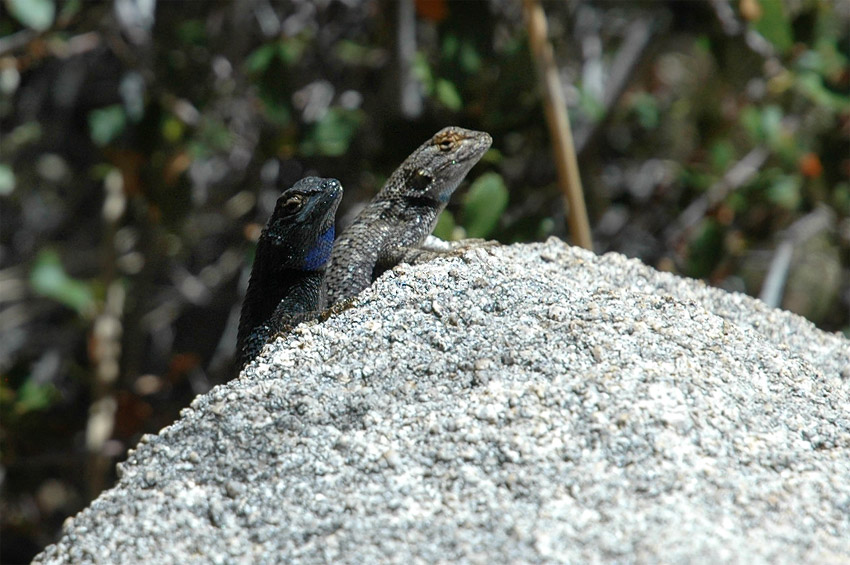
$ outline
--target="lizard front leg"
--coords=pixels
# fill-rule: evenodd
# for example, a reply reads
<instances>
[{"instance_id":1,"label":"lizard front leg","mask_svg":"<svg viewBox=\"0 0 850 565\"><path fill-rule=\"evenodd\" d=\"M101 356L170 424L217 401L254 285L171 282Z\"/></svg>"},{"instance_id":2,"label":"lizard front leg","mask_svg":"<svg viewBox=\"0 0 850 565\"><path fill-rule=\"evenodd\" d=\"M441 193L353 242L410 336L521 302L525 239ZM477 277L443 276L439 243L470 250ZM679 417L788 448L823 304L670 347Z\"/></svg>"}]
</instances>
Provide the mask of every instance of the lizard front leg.
<instances>
[{"instance_id":1,"label":"lizard front leg","mask_svg":"<svg viewBox=\"0 0 850 565\"><path fill-rule=\"evenodd\" d=\"M440 257L458 257L470 250L478 248L485 248L500 245L497 241L478 239L468 239L449 242L430 236L422 246L414 246L396 247L380 255L375 265L372 276L373 281L383 273L401 263L407 263L413 265L425 263Z\"/></svg>"},{"instance_id":2,"label":"lizard front leg","mask_svg":"<svg viewBox=\"0 0 850 565\"><path fill-rule=\"evenodd\" d=\"M421 264L439 257L456 257L461 256L468 251L474 249L491 247L499 245L497 241L474 238L455 241L445 241L433 236L429 236L422 246L401 248L398 253L396 263Z\"/></svg>"}]
</instances>

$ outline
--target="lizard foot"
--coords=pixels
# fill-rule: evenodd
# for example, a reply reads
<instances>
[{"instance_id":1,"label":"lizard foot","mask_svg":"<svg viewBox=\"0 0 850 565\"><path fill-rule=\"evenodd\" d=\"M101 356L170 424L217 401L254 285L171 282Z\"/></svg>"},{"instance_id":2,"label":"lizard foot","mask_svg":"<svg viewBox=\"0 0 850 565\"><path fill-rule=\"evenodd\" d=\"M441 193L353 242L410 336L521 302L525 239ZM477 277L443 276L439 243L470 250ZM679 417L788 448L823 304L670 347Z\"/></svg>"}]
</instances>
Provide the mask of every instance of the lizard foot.
<instances>
[{"instance_id":1,"label":"lizard foot","mask_svg":"<svg viewBox=\"0 0 850 565\"><path fill-rule=\"evenodd\" d=\"M498 241L480 239L476 238L456 241L444 241L430 235L422 247L408 249L403 255L400 262L403 262L415 265L427 262L439 257L458 257L470 250L475 249L493 247L500 245Z\"/></svg>"},{"instance_id":2,"label":"lizard foot","mask_svg":"<svg viewBox=\"0 0 850 565\"><path fill-rule=\"evenodd\" d=\"M353 307L356 297L351 297L338 302L329 307L321 312L318 317L319 321L323 322L329 319L331 316L339 314Z\"/></svg>"}]
</instances>

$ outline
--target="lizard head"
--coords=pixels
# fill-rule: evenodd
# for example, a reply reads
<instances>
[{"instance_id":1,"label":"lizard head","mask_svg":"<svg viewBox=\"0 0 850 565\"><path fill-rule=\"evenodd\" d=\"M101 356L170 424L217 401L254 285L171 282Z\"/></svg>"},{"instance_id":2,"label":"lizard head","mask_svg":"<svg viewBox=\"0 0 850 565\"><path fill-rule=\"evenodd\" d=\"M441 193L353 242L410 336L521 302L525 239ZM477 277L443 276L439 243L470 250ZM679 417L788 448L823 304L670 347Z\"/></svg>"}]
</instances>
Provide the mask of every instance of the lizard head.
<instances>
[{"instance_id":1,"label":"lizard head","mask_svg":"<svg viewBox=\"0 0 850 565\"><path fill-rule=\"evenodd\" d=\"M277 255L276 259L281 267L294 268L302 270L316 270L323 267L329 258L334 238L334 223L335 213L342 196L342 187L337 179L307 177L297 182L279 196L273 213L260 239Z\"/></svg>"},{"instance_id":2,"label":"lizard head","mask_svg":"<svg viewBox=\"0 0 850 565\"><path fill-rule=\"evenodd\" d=\"M452 126L442 129L410 155L396 172L400 176L395 183L392 178L386 185L387 196L434 201L439 207L445 206L454 191L469 171L478 161L492 144L492 138L488 133Z\"/></svg>"}]
</instances>

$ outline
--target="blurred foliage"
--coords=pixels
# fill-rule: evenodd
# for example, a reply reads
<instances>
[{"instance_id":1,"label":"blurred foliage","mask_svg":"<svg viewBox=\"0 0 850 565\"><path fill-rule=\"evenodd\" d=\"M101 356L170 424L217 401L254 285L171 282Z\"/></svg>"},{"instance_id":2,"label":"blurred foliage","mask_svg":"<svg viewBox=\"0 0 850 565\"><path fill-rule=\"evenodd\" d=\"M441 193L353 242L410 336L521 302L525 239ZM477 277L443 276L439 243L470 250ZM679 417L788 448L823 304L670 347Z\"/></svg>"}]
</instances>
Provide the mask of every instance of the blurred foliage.
<instances>
[{"instance_id":1,"label":"blurred foliage","mask_svg":"<svg viewBox=\"0 0 850 565\"><path fill-rule=\"evenodd\" d=\"M140 436L168 425L195 395L232 378L236 321L255 241L280 191L308 173L339 178L347 192L338 218L342 227L412 150L445 124L488 130L495 142L444 213L434 233L446 238L489 237L508 243L568 234L532 59L528 51L520 1L412 0L416 14L407 21L398 1L196 2L4 0L0 25L0 357L2 562L25 562L55 537L64 518L80 509L115 477L103 475L101 460L119 461ZM636 2L583 1L545 4L552 42L568 99L597 252L616 251L724 288L758 295L781 242L794 242L793 258L785 278L782 306L807 316L824 329L850 331L850 5L826 0L764 0ZM95 446L87 442L88 409L104 398L117 405L110 439ZM401 28L415 31L402 41Z\"/></svg>"},{"instance_id":2,"label":"blurred foliage","mask_svg":"<svg viewBox=\"0 0 850 565\"><path fill-rule=\"evenodd\" d=\"M53 0L8 0L6 4L10 14L22 24L31 29L38 31L45 31L51 26L54 20L55 12L55 6Z\"/></svg>"},{"instance_id":3,"label":"blurred foliage","mask_svg":"<svg viewBox=\"0 0 850 565\"><path fill-rule=\"evenodd\" d=\"M489 172L483 174L471 184L467 193L463 198L463 206L459 213L463 221L459 226L454 215L450 210L443 211L434 230L434 235L443 239L450 240L469 238L485 238L493 235L497 228L501 217L508 203L509 195L503 179L498 173Z\"/></svg>"},{"instance_id":4,"label":"blurred foliage","mask_svg":"<svg viewBox=\"0 0 850 565\"><path fill-rule=\"evenodd\" d=\"M82 319L92 319L95 308L94 296L90 285L72 278L67 275L62 266L60 258L57 252L53 250L43 250L36 257L30 272L30 286L34 294L50 298L74 310Z\"/></svg>"},{"instance_id":5,"label":"blurred foliage","mask_svg":"<svg viewBox=\"0 0 850 565\"><path fill-rule=\"evenodd\" d=\"M477 238L484 238L493 235L498 225L500 218L508 203L508 192L503 179L498 173L489 172L482 175L473 182L464 198L463 218L465 230L468 237Z\"/></svg>"}]
</instances>

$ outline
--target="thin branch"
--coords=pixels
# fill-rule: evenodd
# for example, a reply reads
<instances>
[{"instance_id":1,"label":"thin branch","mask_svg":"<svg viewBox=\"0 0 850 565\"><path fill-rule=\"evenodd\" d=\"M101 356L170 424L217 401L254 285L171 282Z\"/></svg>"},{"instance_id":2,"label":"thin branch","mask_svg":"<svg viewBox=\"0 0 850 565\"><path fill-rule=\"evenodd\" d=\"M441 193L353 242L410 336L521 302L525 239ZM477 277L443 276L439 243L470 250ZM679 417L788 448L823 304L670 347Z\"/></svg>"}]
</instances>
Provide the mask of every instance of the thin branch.
<instances>
[{"instance_id":1,"label":"thin branch","mask_svg":"<svg viewBox=\"0 0 850 565\"><path fill-rule=\"evenodd\" d=\"M571 132L565 99L553 53L552 47L547 38L547 23L545 14L538 0L524 0L524 6L530 45L537 64L543 88L544 98L544 108L553 144L554 158L558 173L559 185L563 193L569 220L569 226L573 242L582 247L592 250L592 241L573 140Z\"/></svg>"},{"instance_id":2,"label":"thin branch","mask_svg":"<svg viewBox=\"0 0 850 565\"><path fill-rule=\"evenodd\" d=\"M402 114L409 119L415 119L419 117L424 109L420 84L413 72L413 66L417 48L416 37L416 24L414 0L400 0L397 6L398 10L397 15L398 20L397 33L397 53L399 69L400 87L400 106Z\"/></svg>"},{"instance_id":3,"label":"thin branch","mask_svg":"<svg viewBox=\"0 0 850 565\"><path fill-rule=\"evenodd\" d=\"M760 293L759 298L771 307L779 307L782 302L785 287L790 269L795 248L802 246L805 242L820 233L834 228L836 221L836 215L832 210L822 205L797 220L786 229L772 259Z\"/></svg>"},{"instance_id":4,"label":"thin branch","mask_svg":"<svg viewBox=\"0 0 850 565\"><path fill-rule=\"evenodd\" d=\"M4 37L0 38L0 56L3 56L11 52L23 47L39 35L38 33L29 29L25 29Z\"/></svg>"},{"instance_id":5,"label":"thin branch","mask_svg":"<svg viewBox=\"0 0 850 565\"><path fill-rule=\"evenodd\" d=\"M602 114L603 118L588 124L577 131L575 137L576 153L581 154L598 132L611 114L612 109L620 99L628 84L630 79L646 52L654 33L658 19L654 17L643 17L631 23L627 29L626 36L611 66L602 101L603 110Z\"/></svg>"},{"instance_id":6,"label":"thin branch","mask_svg":"<svg viewBox=\"0 0 850 565\"><path fill-rule=\"evenodd\" d=\"M720 203L729 194L753 178L770 154L769 149L763 146L757 146L728 170L720 180L710 187L708 191L689 205L665 233L665 239L672 248L680 237L694 227L706 214L708 210Z\"/></svg>"},{"instance_id":7,"label":"thin branch","mask_svg":"<svg viewBox=\"0 0 850 565\"><path fill-rule=\"evenodd\" d=\"M95 370L94 378L90 384L91 402L86 428L87 468L87 483L90 497L96 496L105 488L111 461L104 449L114 430L117 407L116 384L120 374L121 344L125 307L126 291L121 280L117 278L115 238L119 223L126 210L126 198L123 176L115 169L104 180L105 197L101 215L104 223L104 235L101 241L102 262L100 279L107 292L102 308L93 324L89 351L91 362Z\"/></svg>"},{"instance_id":8,"label":"thin branch","mask_svg":"<svg viewBox=\"0 0 850 565\"><path fill-rule=\"evenodd\" d=\"M790 241L783 241L778 246L772 260L767 274L763 283L759 298L769 306L777 308L780 304L784 293L784 289L790 267L794 249L794 244Z\"/></svg>"}]
</instances>

